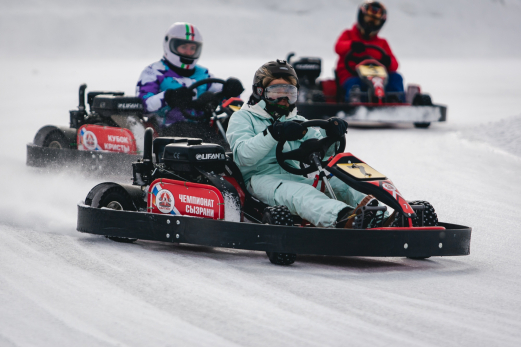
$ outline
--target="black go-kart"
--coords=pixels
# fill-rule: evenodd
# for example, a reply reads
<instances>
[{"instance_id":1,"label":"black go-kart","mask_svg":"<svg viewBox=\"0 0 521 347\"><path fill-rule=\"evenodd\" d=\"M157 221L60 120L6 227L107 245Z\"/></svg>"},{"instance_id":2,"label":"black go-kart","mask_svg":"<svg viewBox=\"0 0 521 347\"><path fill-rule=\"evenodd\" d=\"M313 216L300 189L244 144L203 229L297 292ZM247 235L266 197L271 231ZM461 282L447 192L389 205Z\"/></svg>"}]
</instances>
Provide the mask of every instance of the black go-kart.
<instances>
[{"instance_id":1,"label":"black go-kart","mask_svg":"<svg viewBox=\"0 0 521 347\"><path fill-rule=\"evenodd\" d=\"M133 186L110 182L98 184L88 194L84 202L78 205L77 231L101 235L118 242L134 242L138 239L250 250L265 251L273 264L291 265L299 254L343 256L392 257L427 258L433 256L469 255L472 228L439 221L433 207L426 201L407 201L390 179L350 153L344 153L346 137L336 138L310 139L302 143L299 149L283 152L285 141L280 141L276 148L276 160L287 172L305 175L318 170L316 181L320 180L334 198L328 178L334 175L350 186L366 194L372 194L384 205L364 207L354 220L353 229L327 228L316 227L289 212L286 206L268 206L251 195L246 188L240 171L233 161L231 153L226 153L222 146L207 143L195 138L167 137L153 138L153 129L145 131L143 159L133 163ZM397 212L390 226L384 227L384 215L388 205ZM307 127L326 127L326 120L314 120L301 123ZM328 160L324 160L325 153L333 144L337 153ZM306 164L299 167L295 163Z\"/></svg>"},{"instance_id":2,"label":"black go-kart","mask_svg":"<svg viewBox=\"0 0 521 347\"><path fill-rule=\"evenodd\" d=\"M384 65L368 55L360 55L350 51L346 56L344 61L346 68L352 76L359 76L365 88L355 88L349 91L349 96L346 100L346 92L340 84L336 70L334 79L317 80L321 73L321 58L305 57L292 61L294 53L290 53L287 58L288 62L293 66L298 76L301 86L297 103L297 107L301 115L308 119L326 119L332 117L338 117L346 120L351 124L378 124L411 123L418 128L428 128L432 122L443 122L447 120L447 107L443 105L435 105L429 95L422 92L420 86L415 84L408 85L405 93L384 91L388 78L388 74ZM387 54L380 47L366 44L366 48L377 50L382 56ZM350 66L351 61L356 64L355 70Z\"/></svg>"},{"instance_id":3,"label":"black go-kart","mask_svg":"<svg viewBox=\"0 0 521 347\"><path fill-rule=\"evenodd\" d=\"M218 96L208 97L211 92L205 92L207 103L198 103L199 110L195 113L191 110L181 110L189 122L176 124L170 127L160 127L153 114L144 114L142 100L137 97L125 96L123 92L105 91L92 91L87 94L87 102L90 112L86 108L85 97L86 83L79 86L79 105L77 110L70 110L70 126L47 125L38 130L32 143L27 144L27 165L35 167L75 167L87 172L130 174L131 164L143 155L143 139L146 127L153 127L155 136L169 135L191 137L200 137L223 146L228 146L225 135L228 119L244 103L238 98L233 98L220 102ZM210 78L196 82L188 88L192 90L206 83L225 83L222 79Z\"/></svg>"}]
</instances>

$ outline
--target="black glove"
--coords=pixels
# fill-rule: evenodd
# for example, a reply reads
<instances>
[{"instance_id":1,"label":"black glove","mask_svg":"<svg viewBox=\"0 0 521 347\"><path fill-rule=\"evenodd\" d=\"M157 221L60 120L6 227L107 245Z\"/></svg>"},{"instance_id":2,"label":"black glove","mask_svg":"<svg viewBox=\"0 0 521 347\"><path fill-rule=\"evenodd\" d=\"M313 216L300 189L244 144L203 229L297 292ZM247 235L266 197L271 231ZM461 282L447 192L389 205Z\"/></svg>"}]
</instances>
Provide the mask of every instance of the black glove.
<instances>
[{"instance_id":1,"label":"black glove","mask_svg":"<svg viewBox=\"0 0 521 347\"><path fill-rule=\"evenodd\" d=\"M386 54L382 54L380 61L385 67L389 68L390 64L391 64L391 60L390 56Z\"/></svg>"},{"instance_id":2,"label":"black glove","mask_svg":"<svg viewBox=\"0 0 521 347\"><path fill-rule=\"evenodd\" d=\"M185 86L175 89L169 89L165 91L164 98L165 102L172 108L187 108L191 101L193 96L195 96L195 90L190 90Z\"/></svg>"},{"instance_id":3,"label":"black glove","mask_svg":"<svg viewBox=\"0 0 521 347\"><path fill-rule=\"evenodd\" d=\"M218 94L211 92L204 92L204 93L200 95L197 99L193 101L191 105L195 110L211 112L218 107L220 101L220 97Z\"/></svg>"},{"instance_id":4,"label":"black glove","mask_svg":"<svg viewBox=\"0 0 521 347\"><path fill-rule=\"evenodd\" d=\"M328 120L328 125L326 129L326 135L329 137L341 137L345 135L347 131L348 123L345 121L339 118L333 117Z\"/></svg>"},{"instance_id":5,"label":"black glove","mask_svg":"<svg viewBox=\"0 0 521 347\"><path fill-rule=\"evenodd\" d=\"M353 41L351 44L351 50L355 53L361 53L365 51L366 49L366 45L362 42L357 41Z\"/></svg>"},{"instance_id":6,"label":"black glove","mask_svg":"<svg viewBox=\"0 0 521 347\"><path fill-rule=\"evenodd\" d=\"M287 121L285 122L276 122L272 125L268 126L268 130L274 139L278 141L284 140L289 141L293 141L298 140L303 138L307 132L307 128L303 126L299 123L291 121Z\"/></svg>"},{"instance_id":7,"label":"black glove","mask_svg":"<svg viewBox=\"0 0 521 347\"><path fill-rule=\"evenodd\" d=\"M223 85L222 93L223 97L227 99L233 97L238 97L244 90L244 89L241 82L238 79L231 77L226 80L226 81Z\"/></svg>"}]
</instances>

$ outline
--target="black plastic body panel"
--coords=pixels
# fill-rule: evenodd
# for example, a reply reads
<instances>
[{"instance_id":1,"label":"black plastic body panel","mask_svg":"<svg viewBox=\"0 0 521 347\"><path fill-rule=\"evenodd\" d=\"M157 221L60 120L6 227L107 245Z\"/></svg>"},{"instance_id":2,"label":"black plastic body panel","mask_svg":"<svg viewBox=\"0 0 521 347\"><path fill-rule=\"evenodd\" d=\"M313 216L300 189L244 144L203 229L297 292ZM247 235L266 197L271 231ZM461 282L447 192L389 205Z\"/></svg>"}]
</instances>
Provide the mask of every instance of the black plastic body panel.
<instances>
[{"instance_id":1,"label":"black plastic body panel","mask_svg":"<svg viewBox=\"0 0 521 347\"><path fill-rule=\"evenodd\" d=\"M471 228L447 223L439 223L447 230L418 230L403 228L376 230L335 229L331 228L309 228L220 221L198 218L155 214L140 212L117 211L108 209L98 209L83 205L78 205L77 231L86 233L109 236L168 242L185 243L215 247L220 247L273 252L338 256L404 257L454 256L470 254Z\"/></svg>"},{"instance_id":2,"label":"black plastic body panel","mask_svg":"<svg viewBox=\"0 0 521 347\"><path fill-rule=\"evenodd\" d=\"M106 174L127 174L130 178L132 174L132 163L142 158L142 156L122 153L93 151L81 151L74 149L62 149L43 147L32 144L27 144L27 160L26 165L34 167L64 167L71 166L87 172L96 172Z\"/></svg>"},{"instance_id":3,"label":"black plastic body panel","mask_svg":"<svg viewBox=\"0 0 521 347\"><path fill-rule=\"evenodd\" d=\"M328 119L332 117L338 117L338 112L343 112L345 121L357 120L358 119L353 118L356 115L357 111L361 106L355 106L345 103L339 103L335 104L322 102L304 103L297 102L297 107L300 115L308 119ZM437 122L445 122L447 118L447 107L442 105L424 106L388 106L384 105L382 106L365 106L369 111L378 109L379 110L384 110L387 108L391 108L394 110L400 107L430 107L439 109L441 115ZM351 117L354 119L350 120L350 116Z\"/></svg>"}]
</instances>

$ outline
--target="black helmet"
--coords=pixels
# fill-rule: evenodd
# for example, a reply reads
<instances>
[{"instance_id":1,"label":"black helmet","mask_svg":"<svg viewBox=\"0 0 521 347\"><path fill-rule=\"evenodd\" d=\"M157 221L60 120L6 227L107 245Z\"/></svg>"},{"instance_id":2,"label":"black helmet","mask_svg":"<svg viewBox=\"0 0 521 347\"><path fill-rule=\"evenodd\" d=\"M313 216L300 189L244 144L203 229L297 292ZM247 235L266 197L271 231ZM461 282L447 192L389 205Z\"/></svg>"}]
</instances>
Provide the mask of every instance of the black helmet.
<instances>
[{"instance_id":1,"label":"black helmet","mask_svg":"<svg viewBox=\"0 0 521 347\"><path fill-rule=\"evenodd\" d=\"M387 13L386 9L384 5L377 1L370 0L366 0L359 8L358 15L358 26L364 38L367 39L371 36L379 32L386 20Z\"/></svg>"},{"instance_id":2,"label":"black helmet","mask_svg":"<svg viewBox=\"0 0 521 347\"><path fill-rule=\"evenodd\" d=\"M264 64L257 70L254 76L253 83L253 96L258 100L262 99L264 92L263 80L267 77L265 70L275 78L281 78L285 76L291 76L295 78L297 82L297 88L299 88L298 77L293 67L288 63L284 60L277 59L276 61L271 61Z\"/></svg>"}]
</instances>

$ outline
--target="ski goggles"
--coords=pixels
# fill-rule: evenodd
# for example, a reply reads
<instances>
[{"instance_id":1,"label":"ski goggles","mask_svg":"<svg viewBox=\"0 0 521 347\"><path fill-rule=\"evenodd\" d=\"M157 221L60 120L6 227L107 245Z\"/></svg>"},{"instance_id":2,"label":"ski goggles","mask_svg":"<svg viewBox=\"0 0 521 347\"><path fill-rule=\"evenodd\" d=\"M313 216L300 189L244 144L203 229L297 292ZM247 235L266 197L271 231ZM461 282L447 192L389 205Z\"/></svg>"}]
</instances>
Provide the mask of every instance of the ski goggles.
<instances>
[{"instance_id":1,"label":"ski goggles","mask_svg":"<svg viewBox=\"0 0 521 347\"><path fill-rule=\"evenodd\" d=\"M264 92L264 96L267 101L271 103L276 103L286 98L289 104L295 104L297 100L298 94L298 89L296 86L289 84L277 84L266 87Z\"/></svg>"}]
</instances>

